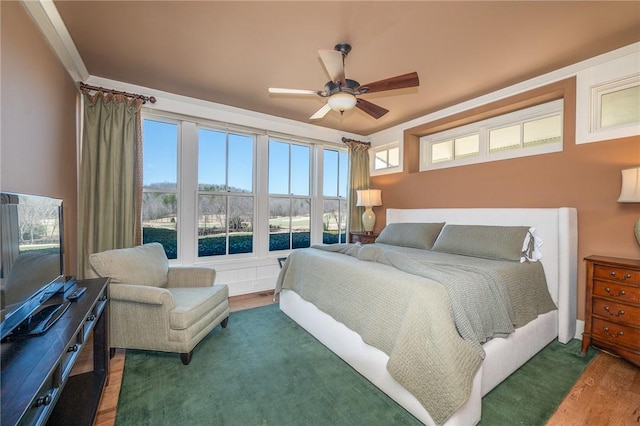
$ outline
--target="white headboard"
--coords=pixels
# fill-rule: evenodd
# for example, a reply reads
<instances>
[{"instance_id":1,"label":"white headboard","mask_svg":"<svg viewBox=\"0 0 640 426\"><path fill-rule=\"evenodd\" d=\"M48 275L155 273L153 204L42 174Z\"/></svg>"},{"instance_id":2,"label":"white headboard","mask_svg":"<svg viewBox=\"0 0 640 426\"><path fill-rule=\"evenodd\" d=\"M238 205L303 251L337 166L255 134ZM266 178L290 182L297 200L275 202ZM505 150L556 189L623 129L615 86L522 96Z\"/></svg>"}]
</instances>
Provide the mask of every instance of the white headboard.
<instances>
[{"instance_id":1,"label":"white headboard","mask_svg":"<svg viewBox=\"0 0 640 426\"><path fill-rule=\"evenodd\" d=\"M408 223L443 222L450 224L469 224L503 226L531 226L536 228L537 233L543 241L541 262L544 266L547 283L551 295L558 308L558 338L564 344L574 337L576 328L577 258L577 213L576 208L563 208L500 208L496 209L484 208L422 209L387 209L386 214L387 224L402 222Z\"/></svg>"}]
</instances>

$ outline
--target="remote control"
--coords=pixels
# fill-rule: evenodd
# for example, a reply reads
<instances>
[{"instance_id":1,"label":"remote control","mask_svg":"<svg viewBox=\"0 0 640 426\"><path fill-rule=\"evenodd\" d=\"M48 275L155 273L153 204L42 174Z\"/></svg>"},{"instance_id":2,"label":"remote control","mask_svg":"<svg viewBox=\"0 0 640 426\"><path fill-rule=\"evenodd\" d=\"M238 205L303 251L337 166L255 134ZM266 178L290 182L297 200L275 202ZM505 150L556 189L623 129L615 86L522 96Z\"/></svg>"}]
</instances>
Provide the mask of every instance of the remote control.
<instances>
[{"instance_id":1,"label":"remote control","mask_svg":"<svg viewBox=\"0 0 640 426\"><path fill-rule=\"evenodd\" d=\"M75 301L76 300L82 296L86 290L86 287L77 287L72 293L67 296L67 299L71 301Z\"/></svg>"}]
</instances>

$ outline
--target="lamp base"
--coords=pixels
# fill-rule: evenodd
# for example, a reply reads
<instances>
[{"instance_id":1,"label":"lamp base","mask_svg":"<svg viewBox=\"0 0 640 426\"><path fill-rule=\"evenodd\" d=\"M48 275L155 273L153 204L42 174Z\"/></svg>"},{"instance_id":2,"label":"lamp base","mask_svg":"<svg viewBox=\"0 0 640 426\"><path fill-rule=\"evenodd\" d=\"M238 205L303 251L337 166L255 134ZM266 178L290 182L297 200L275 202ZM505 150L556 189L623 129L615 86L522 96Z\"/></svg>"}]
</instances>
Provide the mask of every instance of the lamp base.
<instances>
[{"instance_id":1,"label":"lamp base","mask_svg":"<svg viewBox=\"0 0 640 426\"><path fill-rule=\"evenodd\" d=\"M365 206L365 210L362 216L362 221L364 229L365 232L370 233L373 231L375 224L376 217L375 214L370 206L366 207Z\"/></svg>"},{"instance_id":2,"label":"lamp base","mask_svg":"<svg viewBox=\"0 0 640 426\"><path fill-rule=\"evenodd\" d=\"M635 226L634 227L635 237L639 245L640 245L640 217L636 222Z\"/></svg>"}]
</instances>

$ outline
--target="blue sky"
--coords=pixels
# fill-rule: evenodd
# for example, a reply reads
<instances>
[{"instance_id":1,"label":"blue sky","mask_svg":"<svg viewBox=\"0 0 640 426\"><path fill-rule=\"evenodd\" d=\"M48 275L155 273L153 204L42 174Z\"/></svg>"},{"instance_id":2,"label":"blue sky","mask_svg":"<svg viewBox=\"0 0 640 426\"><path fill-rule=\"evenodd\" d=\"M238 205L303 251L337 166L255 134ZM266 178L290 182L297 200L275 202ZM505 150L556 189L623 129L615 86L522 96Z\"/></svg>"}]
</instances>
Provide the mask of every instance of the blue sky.
<instances>
[{"instance_id":1,"label":"blue sky","mask_svg":"<svg viewBox=\"0 0 640 426\"><path fill-rule=\"evenodd\" d=\"M178 124L147 120L143 120L144 152L143 184L147 186L154 183L177 181L177 150ZM286 142L271 141L269 149L270 193L284 194L309 195L309 157L311 153L309 146L290 144ZM199 152L198 177L199 183L212 184L225 184L226 133L203 129L199 129ZM252 137L241 135L229 134L229 186L252 192L252 162L249 157L253 156ZM337 151L325 150L323 191L326 196L345 195L346 185L341 185L341 193L337 194L337 170L339 166L341 183L346 182L347 174L347 154L338 155ZM289 175L289 157L291 157L291 190L288 189Z\"/></svg>"}]
</instances>

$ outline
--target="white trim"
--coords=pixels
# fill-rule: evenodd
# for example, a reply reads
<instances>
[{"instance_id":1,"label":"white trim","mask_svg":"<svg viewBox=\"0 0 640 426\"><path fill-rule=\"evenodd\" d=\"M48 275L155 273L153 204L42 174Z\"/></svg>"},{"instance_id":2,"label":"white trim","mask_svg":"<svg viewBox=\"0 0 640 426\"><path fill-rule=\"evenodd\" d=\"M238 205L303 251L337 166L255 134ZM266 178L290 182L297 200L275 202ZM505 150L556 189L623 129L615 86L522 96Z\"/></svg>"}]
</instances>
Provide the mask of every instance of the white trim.
<instances>
[{"instance_id":1,"label":"white trim","mask_svg":"<svg viewBox=\"0 0 640 426\"><path fill-rule=\"evenodd\" d=\"M52 0L32 0L30 1L22 0L23 5L47 40L67 71L74 81L83 81L89 78L89 73L84 64L77 49Z\"/></svg>"},{"instance_id":2,"label":"white trim","mask_svg":"<svg viewBox=\"0 0 640 426\"><path fill-rule=\"evenodd\" d=\"M431 134L420 138L420 151L419 171L427 171L490 162L563 151L562 128L560 133L561 137L559 141L538 145L525 146L523 138L523 127L526 122L564 114L563 108L564 104L563 100L555 100L513 112L493 117L437 133ZM490 132L499 129L518 125L520 129L520 143L511 149L490 151ZM479 148L477 154L455 158L455 140L475 134L479 134ZM452 155L451 159L438 162L432 162L432 145L452 141Z\"/></svg>"},{"instance_id":3,"label":"white trim","mask_svg":"<svg viewBox=\"0 0 640 426\"><path fill-rule=\"evenodd\" d=\"M577 73L576 114L576 144L589 143L631 136L640 135L640 124L635 123L614 128L599 128L594 122L594 116L599 115L599 101L593 97L598 94L597 88L632 78L640 73L640 43L636 43L636 50L628 54L605 63L599 64L583 70Z\"/></svg>"},{"instance_id":4,"label":"white trim","mask_svg":"<svg viewBox=\"0 0 640 426\"><path fill-rule=\"evenodd\" d=\"M402 172L403 157L403 144L396 140L396 141L384 145L380 145L373 147L373 145L369 151L370 161L370 175L375 176L388 174ZM376 153L383 151L387 151L387 156L389 150L393 149L398 147L398 166L383 168L385 169L375 169Z\"/></svg>"},{"instance_id":5,"label":"white trim","mask_svg":"<svg viewBox=\"0 0 640 426\"><path fill-rule=\"evenodd\" d=\"M628 55L638 55L640 51L640 42L632 44L586 60L508 87L432 113L370 135L369 139L373 146L381 145L396 140L404 140L404 131L408 129L478 107L502 99L578 75L581 71L611 62ZM585 111L581 109L581 97L580 85L578 82L577 119L584 118ZM577 127L576 139L579 139Z\"/></svg>"},{"instance_id":6,"label":"white trim","mask_svg":"<svg viewBox=\"0 0 640 426\"><path fill-rule=\"evenodd\" d=\"M260 129L264 132L285 135L340 145L342 137L362 139L364 136L265 114L216 103L157 90L150 88L98 77L92 76L87 80L87 84L106 87L129 92L140 93L154 96L157 100L156 104L146 103L145 108L149 113L160 114L177 114L195 119L211 120L220 123L225 123L231 126L239 126Z\"/></svg>"}]
</instances>

